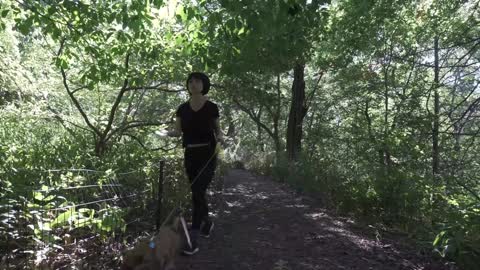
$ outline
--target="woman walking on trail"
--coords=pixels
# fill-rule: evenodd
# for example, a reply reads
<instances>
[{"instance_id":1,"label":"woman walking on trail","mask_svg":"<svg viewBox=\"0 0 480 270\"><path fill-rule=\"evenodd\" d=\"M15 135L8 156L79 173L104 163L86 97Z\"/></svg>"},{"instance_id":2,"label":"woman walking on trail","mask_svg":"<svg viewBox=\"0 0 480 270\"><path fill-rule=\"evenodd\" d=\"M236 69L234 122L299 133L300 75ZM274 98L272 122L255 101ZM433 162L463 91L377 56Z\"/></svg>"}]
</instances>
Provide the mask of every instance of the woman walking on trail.
<instances>
[{"instance_id":1,"label":"woman walking on trail","mask_svg":"<svg viewBox=\"0 0 480 270\"><path fill-rule=\"evenodd\" d=\"M198 252L197 240L199 235L209 237L214 226L213 222L208 215L208 204L206 198L206 191L213 178L217 162L216 149L217 142L223 142L223 137L219 125L219 113L218 106L214 103L208 100L205 95L209 92L210 86L210 80L206 74L199 72L194 72L188 75L186 86L190 96L189 100L178 107L176 113L175 130L167 132L169 136L182 136L182 145L185 149L184 154L184 166L191 186L192 206L192 224L190 234L191 242L191 246L188 245L182 252L187 255L192 255Z\"/></svg>"}]
</instances>

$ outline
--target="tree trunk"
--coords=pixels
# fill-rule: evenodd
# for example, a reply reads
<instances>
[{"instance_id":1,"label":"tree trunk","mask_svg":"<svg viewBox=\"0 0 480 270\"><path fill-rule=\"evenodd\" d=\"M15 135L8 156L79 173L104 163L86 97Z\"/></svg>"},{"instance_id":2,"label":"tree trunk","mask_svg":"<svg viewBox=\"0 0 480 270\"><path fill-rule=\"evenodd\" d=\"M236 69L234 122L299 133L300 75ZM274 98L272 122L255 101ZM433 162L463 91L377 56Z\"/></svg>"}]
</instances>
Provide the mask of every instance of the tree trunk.
<instances>
[{"instance_id":1,"label":"tree trunk","mask_svg":"<svg viewBox=\"0 0 480 270\"><path fill-rule=\"evenodd\" d=\"M305 89L304 72L305 64L297 63L294 69L294 80L292 86L292 99L288 122L287 133L287 153L289 161L294 161L298 160L299 154L301 151L302 127L303 119L306 113L307 109L305 105Z\"/></svg>"},{"instance_id":2,"label":"tree trunk","mask_svg":"<svg viewBox=\"0 0 480 270\"><path fill-rule=\"evenodd\" d=\"M283 151L280 139L279 129L279 125L281 113L281 91L280 78L280 74L277 74L277 87L276 85L277 91L277 103L276 110L273 114L273 129L275 148L276 156L278 162L280 155L280 153L283 152Z\"/></svg>"},{"instance_id":3,"label":"tree trunk","mask_svg":"<svg viewBox=\"0 0 480 270\"><path fill-rule=\"evenodd\" d=\"M435 36L434 41L434 87L433 85L434 91L434 110L432 132L432 169L433 179L436 184L438 184L439 164L439 120L440 106L438 89L439 87L439 54L438 56L439 51L438 36Z\"/></svg>"},{"instance_id":4,"label":"tree trunk","mask_svg":"<svg viewBox=\"0 0 480 270\"><path fill-rule=\"evenodd\" d=\"M257 141L259 145L258 144L260 153L261 152L265 152L265 148L264 143L262 137L262 128L261 126L257 124ZM261 106L257 114L258 119L261 119L262 115L262 112L263 106Z\"/></svg>"},{"instance_id":5,"label":"tree trunk","mask_svg":"<svg viewBox=\"0 0 480 270\"><path fill-rule=\"evenodd\" d=\"M434 38L434 79L433 83L434 97L434 110L432 122L432 176L433 186L435 187L434 191L431 195L432 217L431 221L432 225L438 224L441 220L442 206L442 201L441 197L438 193L441 183L440 184L439 169L439 125L440 125L439 120L440 106L438 89L439 87L439 39L437 34Z\"/></svg>"},{"instance_id":6,"label":"tree trunk","mask_svg":"<svg viewBox=\"0 0 480 270\"><path fill-rule=\"evenodd\" d=\"M102 157L105 152L106 152L107 144L106 140L102 138L97 138L95 144L95 155L98 157Z\"/></svg>"}]
</instances>

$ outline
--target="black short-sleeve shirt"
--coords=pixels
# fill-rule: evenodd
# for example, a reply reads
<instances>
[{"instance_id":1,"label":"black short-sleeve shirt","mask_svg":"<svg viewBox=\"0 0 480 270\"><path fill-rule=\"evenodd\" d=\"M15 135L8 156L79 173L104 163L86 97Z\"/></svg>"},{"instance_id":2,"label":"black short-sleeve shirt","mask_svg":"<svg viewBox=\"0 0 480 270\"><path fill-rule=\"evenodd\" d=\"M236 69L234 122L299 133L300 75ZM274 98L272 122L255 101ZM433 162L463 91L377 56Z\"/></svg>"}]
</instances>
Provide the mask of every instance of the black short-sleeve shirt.
<instances>
[{"instance_id":1,"label":"black short-sleeve shirt","mask_svg":"<svg viewBox=\"0 0 480 270\"><path fill-rule=\"evenodd\" d=\"M184 147L189 144L195 144L210 143L215 146L216 141L214 133L215 121L219 116L219 110L216 104L207 100L203 106L197 111L193 110L188 102L181 104L176 111L176 116L181 119L182 141L183 148Z\"/></svg>"}]
</instances>

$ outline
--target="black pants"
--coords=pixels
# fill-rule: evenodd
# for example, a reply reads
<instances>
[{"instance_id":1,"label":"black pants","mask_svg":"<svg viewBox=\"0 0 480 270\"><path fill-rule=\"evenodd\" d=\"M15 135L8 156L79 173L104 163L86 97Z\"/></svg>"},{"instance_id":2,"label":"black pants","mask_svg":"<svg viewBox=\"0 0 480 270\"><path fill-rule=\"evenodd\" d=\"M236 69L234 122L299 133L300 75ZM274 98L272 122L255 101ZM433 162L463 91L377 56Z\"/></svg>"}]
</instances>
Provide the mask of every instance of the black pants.
<instances>
[{"instance_id":1,"label":"black pants","mask_svg":"<svg viewBox=\"0 0 480 270\"><path fill-rule=\"evenodd\" d=\"M184 163L186 171L190 184L195 181L191 186L192 196L192 229L199 229L202 221L208 221L208 204L206 198L206 191L213 178L217 162L217 158L215 152L215 146L206 146L202 147L186 148Z\"/></svg>"}]
</instances>

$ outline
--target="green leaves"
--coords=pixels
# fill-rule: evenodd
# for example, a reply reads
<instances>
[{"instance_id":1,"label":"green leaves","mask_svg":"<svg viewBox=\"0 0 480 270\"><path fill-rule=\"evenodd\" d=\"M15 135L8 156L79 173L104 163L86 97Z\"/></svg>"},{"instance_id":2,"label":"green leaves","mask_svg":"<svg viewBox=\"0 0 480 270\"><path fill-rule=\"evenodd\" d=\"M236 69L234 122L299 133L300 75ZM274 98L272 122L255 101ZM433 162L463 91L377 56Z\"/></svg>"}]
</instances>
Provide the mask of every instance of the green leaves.
<instances>
[{"instance_id":1,"label":"green leaves","mask_svg":"<svg viewBox=\"0 0 480 270\"><path fill-rule=\"evenodd\" d=\"M104 233L110 233L117 229L121 229L120 230L125 232L126 224L123 218L124 214L124 210L121 209L117 207L112 207L103 210L99 212L100 216L95 222L96 226Z\"/></svg>"},{"instance_id":2,"label":"green leaves","mask_svg":"<svg viewBox=\"0 0 480 270\"><path fill-rule=\"evenodd\" d=\"M33 25L33 23L35 19L35 17L30 17L23 21L17 20L17 26L21 34L26 35L30 32Z\"/></svg>"},{"instance_id":3,"label":"green leaves","mask_svg":"<svg viewBox=\"0 0 480 270\"><path fill-rule=\"evenodd\" d=\"M69 65L68 64L68 58L63 55L61 56L56 58L55 63L55 65L59 68L68 69Z\"/></svg>"},{"instance_id":4,"label":"green leaves","mask_svg":"<svg viewBox=\"0 0 480 270\"><path fill-rule=\"evenodd\" d=\"M205 27L209 30L208 38L212 40L209 51L214 51L220 54L210 56L218 59L222 67L222 72L228 74L234 71L238 72L259 71L276 73L291 69L294 62L309 55L313 40L310 38L318 25L312 24L311 21L318 21L319 13L306 7L297 1L249 1L245 2L231 1L221 1L221 5L215 11L210 7L205 7L208 11L203 14L207 18ZM298 14L290 17L288 13L293 5Z\"/></svg>"},{"instance_id":5,"label":"green leaves","mask_svg":"<svg viewBox=\"0 0 480 270\"><path fill-rule=\"evenodd\" d=\"M180 5L177 7L176 14L177 19L183 22L186 22L188 18L187 16L188 16L186 12L185 7L181 5Z\"/></svg>"},{"instance_id":6,"label":"green leaves","mask_svg":"<svg viewBox=\"0 0 480 270\"><path fill-rule=\"evenodd\" d=\"M58 215L54 220L49 223L48 222L48 227L51 228L59 227L64 228L62 227L67 226L71 227L74 222L78 220L78 216L74 205L70 206L73 208L69 209L68 209L64 212Z\"/></svg>"},{"instance_id":7,"label":"green leaves","mask_svg":"<svg viewBox=\"0 0 480 270\"><path fill-rule=\"evenodd\" d=\"M153 0L152 3L153 5L157 7L161 7L163 4L163 0Z\"/></svg>"}]
</instances>

